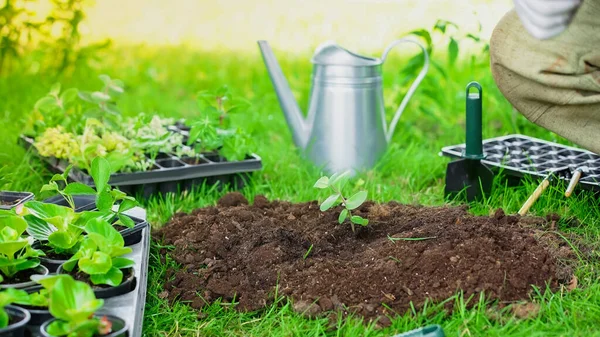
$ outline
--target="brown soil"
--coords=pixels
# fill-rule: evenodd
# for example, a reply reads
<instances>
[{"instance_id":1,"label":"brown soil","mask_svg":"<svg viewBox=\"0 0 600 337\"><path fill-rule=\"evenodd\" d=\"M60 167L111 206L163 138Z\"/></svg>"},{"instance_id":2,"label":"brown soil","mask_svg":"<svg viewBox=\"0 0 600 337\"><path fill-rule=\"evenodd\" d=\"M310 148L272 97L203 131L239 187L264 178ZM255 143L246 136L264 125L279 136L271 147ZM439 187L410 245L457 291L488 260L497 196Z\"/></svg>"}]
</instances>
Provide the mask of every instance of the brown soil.
<instances>
[{"instance_id":1,"label":"brown soil","mask_svg":"<svg viewBox=\"0 0 600 337\"><path fill-rule=\"evenodd\" d=\"M31 281L30 276L38 274L36 270L34 269L28 269L26 270L20 271L11 277L4 277L3 284L16 284L25 282L29 282Z\"/></svg>"},{"instance_id":2,"label":"brown soil","mask_svg":"<svg viewBox=\"0 0 600 337\"><path fill-rule=\"evenodd\" d=\"M75 280L84 282L91 286L94 290L102 289L113 288L113 286L103 284L97 285L93 284L90 279L90 275L83 272L79 271L77 267L69 273ZM123 274L123 278L121 284L122 284L133 277L133 268L129 268L124 270L122 268Z\"/></svg>"},{"instance_id":3,"label":"brown soil","mask_svg":"<svg viewBox=\"0 0 600 337\"><path fill-rule=\"evenodd\" d=\"M113 226L116 230L120 232L126 229L128 229L128 227L120 225L114 225L113 223Z\"/></svg>"},{"instance_id":4,"label":"brown soil","mask_svg":"<svg viewBox=\"0 0 600 337\"><path fill-rule=\"evenodd\" d=\"M170 272L162 295L170 299L188 301L196 310L218 299L240 302L236 308L242 311L258 310L273 302L273 294L277 284L279 294L291 297L296 310L315 315L339 309L346 313L351 312L370 319L379 317L388 322L384 315L392 314L387 307L400 315L409 310L411 301L418 311L427 300L435 302L446 300L462 289L465 298L483 291L489 299L507 302L528 299L534 285L543 289L547 283L554 289L571 279L573 273L565 262L575 261L575 255L564 243L552 234L541 235L544 226L549 226L549 221L541 218L508 216L501 210L488 217L471 216L465 207L428 207L404 205L394 202L383 204L366 203L353 212L371 220L368 227L358 227L355 235L347 222L339 226L337 219L340 208L321 213L317 202L293 204L281 201L270 201L259 195L251 206L239 192L223 196L216 206L198 209L191 214L176 213L168 224L154 233L154 239L175 247L173 251L163 250L161 255L169 254L183 266L181 270ZM428 238L423 240L400 240L393 242L389 238Z\"/></svg>"},{"instance_id":5,"label":"brown soil","mask_svg":"<svg viewBox=\"0 0 600 337\"><path fill-rule=\"evenodd\" d=\"M42 250L45 254L46 255L42 258L57 260L67 260L71 258L71 255L65 254L61 254L57 253L52 250L53 248L47 245L41 245L38 247L34 247Z\"/></svg>"}]
</instances>

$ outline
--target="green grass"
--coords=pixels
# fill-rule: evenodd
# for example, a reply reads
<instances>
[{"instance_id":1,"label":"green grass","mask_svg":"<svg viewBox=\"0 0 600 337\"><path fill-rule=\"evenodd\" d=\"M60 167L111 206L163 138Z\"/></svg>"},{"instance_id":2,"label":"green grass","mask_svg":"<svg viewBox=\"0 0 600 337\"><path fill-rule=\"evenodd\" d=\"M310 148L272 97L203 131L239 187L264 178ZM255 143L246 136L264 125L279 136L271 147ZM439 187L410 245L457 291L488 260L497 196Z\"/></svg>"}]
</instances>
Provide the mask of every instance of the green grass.
<instances>
[{"instance_id":1,"label":"green grass","mask_svg":"<svg viewBox=\"0 0 600 337\"><path fill-rule=\"evenodd\" d=\"M282 199L300 202L326 197L324 192L311 188L321 172L305 161L294 146L259 54L243 55L212 52L208 53L180 47L158 49L127 47L113 50L95 67L83 68L57 79L30 71L32 67L24 67L23 71L0 79L0 120L3 130L0 134L0 185L7 189L37 191L50 174L39 162L25 153L16 143L19 132L36 99L45 93L56 79L65 87L96 88L100 83L96 75L103 73L125 80L127 94L119 104L129 116L141 112L188 118L201 117L193 97L198 91L228 84L237 95L247 97L253 104L252 109L234 118L255 134L264 168L242 192L251 200L260 193L270 199ZM391 327L381 331L355 318L328 328L327 320L307 320L293 313L289 304L284 300L262 312L241 314L218 302L203 310L203 317L182 303L171 306L160 296L167 269L178 267L168 259L161 264L156 244L152 250L144 332L148 336L388 336L428 324L441 324L448 336L600 336L596 327L600 317L600 283L597 272L600 263L583 259L576 273L581 287L573 292L551 294L540 290L535 299L541 306L540 314L533 319L519 320L506 315L503 322L496 322L488 312L489 304L479 298L463 299L458 294L456 308L450 316L443 314L439 304L395 318ZM464 87L472 80L480 81L484 89L484 138L519 133L567 144L564 140L532 124L515 112L498 91L491 76L486 54L473 63L465 59L458 65L446 67L443 55L435 57L442 64L445 75L433 67L405 111L386 154L374 169L360 174L355 181L368 190L370 199L380 202L392 200L429 205L443 205L443 186L447 159L438 155L441 147L464 142ZM567 199L561 196L565 186L551 186L530 211L541 215L551 212L580 219L582 225L574 228L560 222L559 230L580 235L590 242L598 243L600 213L595 199L587 193ZM186 212L215 202L223 192L206 187L193 193L144 200L153 227L162 226L174 212ZM498 179L494 194L484 201L471 206L474 214L488 214L499 207L515 214L537 184L532 180L519 187L506 187ZM282 58L280 62L302 107L306 109L310 84L310 55L300 55L295 58ZM385 66L386 110L390 119L407 87L402 58L396 57ZM475 306L468 310L465 303L470 300Z\"/></svg>"}]
</instances>

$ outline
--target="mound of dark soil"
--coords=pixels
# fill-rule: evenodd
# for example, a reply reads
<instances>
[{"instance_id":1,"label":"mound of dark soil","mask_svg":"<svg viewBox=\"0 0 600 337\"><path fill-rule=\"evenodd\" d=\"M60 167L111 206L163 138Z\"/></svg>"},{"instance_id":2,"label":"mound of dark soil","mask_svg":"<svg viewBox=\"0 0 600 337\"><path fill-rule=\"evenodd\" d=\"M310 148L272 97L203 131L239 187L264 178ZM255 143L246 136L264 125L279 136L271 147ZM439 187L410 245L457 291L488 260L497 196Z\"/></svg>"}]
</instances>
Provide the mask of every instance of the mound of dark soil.
<instances>
[{"instance_id":1,"label":"mound of dark soil","mask_svg":"<svg viewBox=\"0 0 600 337\"><path fill-rule=\"evenodd\" d=\"M467 297L483 291L491 299L510 301L528 299L534 285L543 289L549 284L553 288L571 279L570 271L559 264L560 258L571 259L571 251L549 235L541 236L541 227L548 221L541 218L507 216L500 210L488 218L469 215L465 207L433 207L411 206L392 202L384 204L366 203L355 212L371 221L368 227L359 227L354 234L348 224L337 224L339 209L321 213L317 202L295 204L281 201L270 202L260 195L251 206L239 193L224 195L215 207L197 209L191 214L178 214L152 236L166 244L175 246L174 250L165 252L184 266L180 271L173 271L165 285L165 295L171 300L185 300L198 309L219 298L238 301L238 310L257 310L271 303L276 285L279 294L292 297L298 310L305 310L312 315L339 309L369 318L392 314L385 306L400 314L410 308L410 302L418 309L427 300L444 301L461 289ZM389 238L401 238L413 240L394 240Z\"/></svg>"}]
</instances>

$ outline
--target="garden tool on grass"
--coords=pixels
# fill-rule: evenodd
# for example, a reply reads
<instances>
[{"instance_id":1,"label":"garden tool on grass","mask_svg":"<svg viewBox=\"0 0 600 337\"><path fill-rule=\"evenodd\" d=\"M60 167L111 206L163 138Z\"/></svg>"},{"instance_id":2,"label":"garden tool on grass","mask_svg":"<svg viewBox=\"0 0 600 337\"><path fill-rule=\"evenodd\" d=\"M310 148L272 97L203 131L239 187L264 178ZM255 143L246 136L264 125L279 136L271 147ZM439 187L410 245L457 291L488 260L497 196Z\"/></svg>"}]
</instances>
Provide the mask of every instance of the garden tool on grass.
<instances>
[{"instance_id":1,"label":"garden tool on grass","mask_svg":"<svg viewBox=\"0 0 600 337\"><path fill-rule=\"evenodd\" d=\"M568 186L565 192L565 197L570 197L576 186L584 173L588 173L590 169L586 166L580 166L582 167L577 167L572 174L572 176Z\"/></svg>"},{"instance_id":2,"label":"garden tool on grass","mask_svg":"<svg viewBox=\"0 0 600 337\"><path fill-rule=\"evenodd\" d=\"M446 171L446 177L445 196L454 196L462 192L466 193L467 201L479 200L484 195L489 195L492 189L494 174L481 160L485 158L483 151L482 132L482 88L478 82L470 82L466 88L466 140L465 149L462 155L462 159L457 160L449 163ZM473 94L469 92L471 88L475 88L479 91Z\"/></svg>"},{"instance_id":3,"label":"garden tool on grass","mask_svg":"<svg viewBox=\"0 0 600 337\"><path fill-rule=\"evenodd\" d=\"M526 214L532 206L543 193L547 189L551 182L560 177L565 177L570 175L570 171L568 167L563 167L550 171L549 173L542 181L519 210L518 214L522 216Z\"/></svg>"},{"instance_id":4,"label":"garden tool on grass","mask_svg":"<svg viewBox=\"0 0 600 337\"><path fill-rule=\"evenodd\" d=\"M347 50L332 42L323 43L316 50L312 58L313 68L307 118L304 117L270 46L265 40L257 42L280 104L296 145L305 152L312 162L330 173L346 171L354 172L372 167L380 158L387 148L399 119L409 100L428 71L429 63L429 56L426 49L418 42L407 39L401 39L393 42L387 47L381 58L374 58L358 55ZM413 43L422 50L424 58L424 66L406 94L396 112L388 129L386 122L382 82L382 67L390 50L401 43Z\"/></svg>"}]
</instances>

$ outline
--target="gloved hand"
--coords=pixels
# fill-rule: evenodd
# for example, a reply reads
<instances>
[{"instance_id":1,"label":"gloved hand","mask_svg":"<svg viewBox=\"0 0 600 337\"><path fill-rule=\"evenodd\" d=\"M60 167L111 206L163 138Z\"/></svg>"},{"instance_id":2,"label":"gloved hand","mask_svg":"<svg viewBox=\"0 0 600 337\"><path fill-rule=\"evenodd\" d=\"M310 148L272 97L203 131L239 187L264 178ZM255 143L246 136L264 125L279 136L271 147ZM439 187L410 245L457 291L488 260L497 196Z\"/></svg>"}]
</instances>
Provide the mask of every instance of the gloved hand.
<instances>
[{"instance_id":1,"label":"gloved hand","mask_svg":"<svg viewBox=\"0 0 600 337\"><path fill-rule=\"evenodd\" d=\"M565 30L581 4L583 0L514 0L515 8L517 14L525 29L534 37L538 39L547 39L556 36Z\"/></svg>"}]
</instances>

